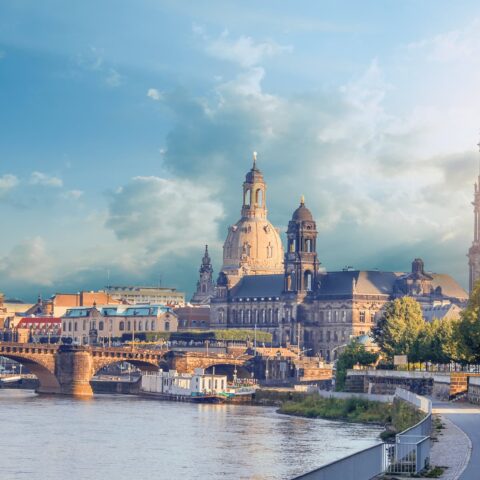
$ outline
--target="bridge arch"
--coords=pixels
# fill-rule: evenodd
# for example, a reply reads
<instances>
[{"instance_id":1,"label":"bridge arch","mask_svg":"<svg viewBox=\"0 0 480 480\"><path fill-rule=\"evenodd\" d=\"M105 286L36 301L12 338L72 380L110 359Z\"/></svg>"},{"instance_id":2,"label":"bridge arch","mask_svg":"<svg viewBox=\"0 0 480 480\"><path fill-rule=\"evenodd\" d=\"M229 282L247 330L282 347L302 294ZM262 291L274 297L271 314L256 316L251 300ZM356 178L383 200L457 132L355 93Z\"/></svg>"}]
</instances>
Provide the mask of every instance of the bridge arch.
<instances>
[{"instance_id":1,"label":"bridge arch","mask_svg":"<svg viewBox=\"0 0 480 480\"><path fill-rule=\"evenodd\" d=\"M61 393L61 386L54 372L54 364L49 366L48 362L40 358L33 358L34 356L11 353L6 353L2 352L1 356L17 362L27 368L29 372L36 376L39 382L39 386L36 391L39 393Z\"/></svg>"}]
</instances>

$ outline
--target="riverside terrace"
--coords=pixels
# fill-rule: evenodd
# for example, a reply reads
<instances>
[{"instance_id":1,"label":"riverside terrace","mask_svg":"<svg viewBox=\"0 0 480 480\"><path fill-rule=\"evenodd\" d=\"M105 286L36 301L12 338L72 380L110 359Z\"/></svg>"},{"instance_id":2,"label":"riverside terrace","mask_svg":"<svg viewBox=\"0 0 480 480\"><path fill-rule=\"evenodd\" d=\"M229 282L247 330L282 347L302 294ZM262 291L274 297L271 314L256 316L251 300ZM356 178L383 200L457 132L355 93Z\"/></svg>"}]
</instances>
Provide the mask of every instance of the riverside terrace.
<instances>
[{"instance_id":1,"label":"riverside terrace","mask_svg":"<svg viewBox=\"0 0 480 480\"><path fill-rule=\"evenodd\" d=\"M105 366L122 362L128 362L143 371L156 371L162 368L172 368L182 373L193 373L195 368L207 368L215 366L230 366L246 368L252 357L248 355L237 356L223 353L177 352L169 350L152 350L129 347L90 347L70 345L36 344L8 342L0 342L0 356L19 362L38 378L39 384L38 393L61 394L87 397L93 395L90 381L95 374Z\"/></svg>"}]
</instances>

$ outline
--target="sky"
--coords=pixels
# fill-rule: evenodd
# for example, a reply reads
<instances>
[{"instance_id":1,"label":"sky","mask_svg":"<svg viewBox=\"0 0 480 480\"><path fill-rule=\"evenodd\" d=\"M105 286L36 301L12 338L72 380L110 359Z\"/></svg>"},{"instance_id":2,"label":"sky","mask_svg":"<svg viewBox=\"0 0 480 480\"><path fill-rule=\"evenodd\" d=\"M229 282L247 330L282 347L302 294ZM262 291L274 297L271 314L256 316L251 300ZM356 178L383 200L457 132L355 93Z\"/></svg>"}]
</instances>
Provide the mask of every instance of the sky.
<instances>
[{"instance_id":1,"label":"sky","mask_svg":"<svg viewBox=\"0 0 480 480\"><path fill-rule=\"evenodd\" d=\"M0 3L0 289L7 296L29 300L59 292L97 289L109 284L164 285L193 293L205 243L210 246L215 273L219 272L226 229L240 218L242 184L255 150L268 187L267 202L270 221L283 232L302 195L318 223L317 253L324 269L335 270L348 266L361 269L408 271L413 258L422 257L428 271L448 273L467 287L467 251L473 236L472 195L480 158L476 144L480 138L480 4L476 1L416 0L352 1L206 1L114 0L73 2L14 0Z\"/></svg>"}]
</instances>

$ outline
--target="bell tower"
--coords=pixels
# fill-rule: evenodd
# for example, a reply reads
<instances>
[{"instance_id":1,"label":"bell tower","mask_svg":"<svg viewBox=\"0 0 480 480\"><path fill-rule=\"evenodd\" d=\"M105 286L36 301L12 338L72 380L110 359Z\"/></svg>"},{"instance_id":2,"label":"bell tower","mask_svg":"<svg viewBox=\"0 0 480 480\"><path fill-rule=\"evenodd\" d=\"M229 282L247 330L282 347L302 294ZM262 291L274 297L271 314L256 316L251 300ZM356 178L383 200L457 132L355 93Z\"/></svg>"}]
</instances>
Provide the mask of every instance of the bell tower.
<instances>
[{"instance_id":1,"label":"bell tower","mask_svg":"<svg viewBox=\"0 0 480 480\"><path fill-rule=\"evenodd\" d=\"M473 241L468 253L469 265L469 292L471 293L476 284L480 279L480 173L474 186L474 199L472 203L474 210L474 230ZM480 149L480 141L478 145Z\"/></svg>"},{"instance_id":2,"label":"bell tower","mask_svg":"<svg viewBox=\"0 0 480 480\"><path fill-rule=\"evenodd\" d=\"M300 205L293 214L291 220L288 225L287 236L288 244L285 256L285 280L284 289L286 293L290 292L299 294L303 296L314 290L317 280L318 272L320 263L319 263L316 251L316 245L317 235L316 224L310 211L305 205L304 197L302 195Z\"/></svg>"},{"instance_id":3,"label":"bell tower","mask_svg":"<svg viewBox=\"0 0 480 480\"><path fill-rule=\"evenodd\" d=\"M251 218L266 219L267 217L266 200L266 184L264 180L262 172L256 167L257 152L253 152L253 165L251 170L247 173L245 181L243 184L243 193L242 218Z\"/></svg>"},{"instance_id":4,"label":"bell tower","mask_svg":"<svg viewBox=\"0 0 480 480\"><path fill-rule=\"evenodd\" d=\"M191 304L207 304L214 295L215 291L215 285L213 279L213 269L210 258L208 250L208 245L205 245L205 250L201 265L199 271L200 276L197 283L197 287L196 291L191 300Z\"/></svg>"}]
</instances>

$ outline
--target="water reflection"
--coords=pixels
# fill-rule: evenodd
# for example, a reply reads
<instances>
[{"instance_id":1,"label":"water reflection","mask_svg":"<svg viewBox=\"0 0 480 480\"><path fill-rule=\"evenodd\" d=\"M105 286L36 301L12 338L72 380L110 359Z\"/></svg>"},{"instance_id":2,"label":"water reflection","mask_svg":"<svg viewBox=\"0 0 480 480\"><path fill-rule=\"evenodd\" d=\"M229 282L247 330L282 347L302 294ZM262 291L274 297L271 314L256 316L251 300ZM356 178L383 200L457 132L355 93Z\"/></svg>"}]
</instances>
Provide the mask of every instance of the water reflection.
<instances>
[{"instance_id":1,"label":"water reflection","mask_svg":"<svg viewBox=\"0 0 480 480\"><path fill-rule=\"evenodd\" d=\"M149 478L174 479L288 479L354 451L369 446L377 441L380 428L278 415L274 408L222 405L203 405L163 402L125 396L97 396L91 401L85 402L59 396L45 397L24 391L0 390L1 434L0 438L2 479L56 480L127 479Z\"/></svg>"}]
</instances>

